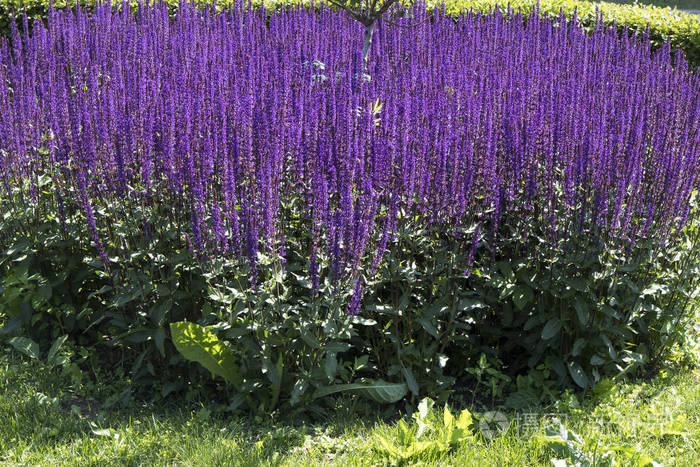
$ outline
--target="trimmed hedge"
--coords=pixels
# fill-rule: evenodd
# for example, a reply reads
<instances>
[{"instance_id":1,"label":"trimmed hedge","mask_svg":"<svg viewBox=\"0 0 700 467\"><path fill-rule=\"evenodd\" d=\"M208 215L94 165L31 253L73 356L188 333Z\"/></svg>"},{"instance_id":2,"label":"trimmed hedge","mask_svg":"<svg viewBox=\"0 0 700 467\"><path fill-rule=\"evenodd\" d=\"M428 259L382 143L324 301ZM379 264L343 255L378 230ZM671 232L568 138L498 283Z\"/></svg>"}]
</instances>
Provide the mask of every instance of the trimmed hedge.
<instances>
[{"instance_id":1,"label":"trimmed hedge","mask_svg":"<svg viewBox=\"0 0 700 467\"><path fill-rule=\"evenodd\" d=\"M570 18L576 13L578 24L588 31L592 31L597 21L596 17L599 13L606 25L614 24L621 28L626 28L636 34L644 34L647 29L652 45L659 46L668 41L673 46L683 50L689 62L695 66L700 65L700 17L667 7L659 7L648 5L623 5L602 2L598 3L576 0L539 0L539 13L552 19L557 19L562 11ZM456 13L470 9L474 11L485 13L492 11L494 5L503 11L509 9L522 11L525 16L529 16L538 4L535 0L445 0L448 11Z\"/></svg>"},{"instance_id":2,"label":"trimmed hedge","mask_svg":"<svg viewBox=\"0 0 700 467\"><path fill-rule=\"evenodd\" d=\"M700 65L700 17L683 13L667 7L632 5L623 5L608 3L595 3L577 0L541 0L537 2L533 0L445 0L445 5L448 12L455 15L470 10L482 13L490 13L496 7L503 11L508 9L521 11L527 18L539 4L540 15L554 19L558 18L562 11L570 18L576 13L578 22L585 30L593 30L598 13L606 24L613 24L641 35L647 30L653 46L658 46L668 41L672 46L682 49L691 64L695 66ZM38 19L46 19L50 0L0 0L0 35L9 33L12 12L26 8L30 23ZM306 0L265 0L265 4L269 7L287 6L298 3L309 5L317 2ZM74 5L77 0L53 0L54 8L63 8L67 5ZM180 0L165 0L175 13ZM97 0L80 0L80 4L89 8L95 4ZM231 4L235 0L214 0L219 7ZM435 7L443 2L427 2ZM261 0L254 0L252 4L259 4ZM201 3L208 3L212 0L205 0ZM122 0L112 0L120 4ZM131 4L138 3L132 0Z\"/></svg>"}]
</instances>

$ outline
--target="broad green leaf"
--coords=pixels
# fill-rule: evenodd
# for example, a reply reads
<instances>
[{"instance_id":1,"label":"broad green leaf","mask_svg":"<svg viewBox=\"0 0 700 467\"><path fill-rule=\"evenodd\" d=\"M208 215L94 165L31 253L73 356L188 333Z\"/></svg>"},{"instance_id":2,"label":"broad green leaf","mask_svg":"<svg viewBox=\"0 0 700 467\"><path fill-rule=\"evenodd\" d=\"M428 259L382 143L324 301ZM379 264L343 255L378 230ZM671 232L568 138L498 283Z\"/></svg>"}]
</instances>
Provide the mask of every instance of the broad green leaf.
<instances>
[{"instance_id":1,"label":"broad green leaf","mask_svg":"<svg viewBox=\"0 0 700 467\"><path fill-rule=\"evenodd\" d=\"M596 354L597 355L593 355L590 360L591 365L598 366L599 366L605 363L605 359Z\"/></svg>"},{"instance_id":2,"label":"broad green leaf","mask_svg":"<svg viewBox=\"0 0 700 467\"><path fill-rule=\"evenodd\" d=\"M403 367L402 370L406 383L411 392L415 396L419 396L419 388L414 376L410 369Z\"/></svg>"},{"instance_id":3,"label":"broad green leaf","mask_svg":"<svg viewBox=\"0 0 700 467\"><path fill-rule=\"evenodd\" d=\"M468 298L462 298L458 304L458 308L463 311L470 311L476 309L485 308L486 306L484 302L478 299Z\"/></svg>"},{"instance_id":4,"label":"broad green leaf","mask_svg":"<svg viewBox=\"0 0 700 467\"><path fill-rule=\"evenodd\" d=\"M325 348L327 352L339 353L348 351L351 347L351 345L345 342L331 342L326 345L326 348Z\"/></svg>"},{"instance_id":5,"label":"broad green leaf","mask_svg":"<svg viewBox=\"0 0 700 467\"><path fill-rule=\"evenodd\" d=\"M214 375L219 376L236 387L240 386L241 382L235 354L220 341L217 336L202 326L189 322L176 322L170 324L173 343L177 349L186 359L197 362L206 368Z\"/></svg>"},{"instance_id":6,"label":"broad green leaf","mask_svg":"<svg viewBox=\"0 0 700 467\"><path fill-rule=\"evenodd\" d=\"M433 323L429 320L425 318L420 318L416 320L419 322L425 331L432 336L437 339L438 337L438 333L437 329Z\"/></svg>"},{"instance_id":7,"label":"broad green leaf","mask_svg":"<svg viewBox=\"0 0 700 467\"><path fill-rule=\"evenodd\" d=\"M163 328L157 328L153 333L153 339L162 357L165 357L165 348L164 346L165 332Z\"/></svg>"},{"instance_id":8,"label":"broad green leaf","mask_svg":"<svg viewBox=\"0 0 700 467\"><path fill-rule=\"evenodd\" d=\"M568 366L569 373L576 384L583 388L589 387L590 383L589 378L585 374L580 364L574 362L570 362Z\"/></svg>"},{"instance_id":9,"label":"broad green leaf","mask_svg":"<svg viewBox=\"0 0 700 467\"><path fill-rule=\"evenodd\" d=\"M449 430L450 429L454 426L455 420L447 405L445 405L443 415L443 421L445 428Z\"/></svg>"},{"instance_id":10,"label":"broad green leaf","mask_svg":"<svg viewBox=\"0 0 700 467\"><path fill-rule=\"evenodd\" d=\"M510 394L505 401L505 406L511 409L521 410L537 406L540 402L541 399L539 394L530 388L524 388Z\"/></svg>"},{"instance_id":11,"label":"broad green leaf","mask_svg":"<svg viewBox=\"0 0 700 467\"><path fill-rule=\"evenodd\" d=\"M319 341L316 337L310 330L306 329L302 329L300 335L301 339L310 347L314 349L318 349L322 346Z\"/></svg>"},{"instance_id":12,"label":"broad green leaf","mask_svg":"<svg viewBox=\"0 0 700 467\"><path fill-rule=\"evenodd\" d=\"M328 352L326 356L324 366L324 370L329 382L332 382L335 378L337 370L337 360L335 352Z\"/></svg>"},{"instance_id":13,"label":"broad green leaf","mask_svg":"<svg viewBox=\"0 0 700 467\"><path fill-rule=\"evenodd\" d=\"M9 320L8 320L0 330L0 335L4 335L13 333L18 330L23 326L24 322L21 318L14 318Z\"/></svg>"},{"instance_id":14,"label":"broad green leaf","mask_svg":"<svg viewBox=\"0 0 700 467\"><path fill-rule=\"evenodd\" d=\"M560 357L553 355L547 357L546 361L548 361L555 372L561 377L565 377L567 372L566 367L564 361Z\"/></svg>"},{"instance_id":15,"label":"broad green leaf","mask_svg":"<svg viewBox=\"0 0 700 467\"><path fill-rule=\"evenodd\" d=\"M100 428L92 428L91 433L96 436L101 437L111 438L118 439L119 435L114 429L110 428L98 429Z\"/></svg>"},{"instance_id":16,"label":"broad green leaf","mask_svg":"<svg viewBox=\"0 0 700 467\"><path fill-rule=\"evenodd\" d=\"M69 335L64 335L56 338L48 352L47 358L48 364L53 365L56 361L56 357L60 349L67 339Z\"/></svg>"},{"instance_id":17,"label":"broad green leaf","mask_svg":"<svg viewBox=\"0 0 700 467\"><path fill-rule=\"evenodd\" d=\"M358 315L352 317L352 321L354 324L358 324L366 326L373 326L377 324L377 321L372 319L362 317Z\"/></svg>"},{"instance_id":18,"label":"broad green leaf","mask_svg":"<svg viewBox=\"0 0 700 467\"><path fill-rule=\"evenodd\" d=\"M588 284L586 280L582 278L567 278L566 281L567 285L577 291L582 292L586 290Z\"/></svg>"},{"instance_id":19,"label":"broad green leaf","mask_svg":"<svg viewBox=\"0 0 700 467\"><path fill-rule=\"evenodd\" d=\"M401 453L401 458L407 460L415 457L424 456L431 451L435 451L439 450L439 446L437 442L433 440L427 441L417 441L412 443L405 451Z\"/></svg>"},{"instance_id":20,"label":"broad green leaf","mask_svg":"<svg viewBox=\"0 0 700 467\"><path fill-rule=\"evenodd\" d=\"M290 406L294 406L299 403L301 397L305 392L308 386L306 382L302 380L297 380L294 385L293 389L291 393L290 402Z\"/></svg>"},{"instance_id":21,"label":"broad green leaf","mask_svg":"<svg viewBox=\"0 0 700 467\"><path fill-rule=\"evenodd\" d=\"M617 359L617 354L611 341L606 334L601 334L600 337L601 339L607 347L610 358L613 360Z\"/></svg>"},{"instance_id":22,"label":"broad green leaf","mask_svg":"<svg viewBox=\"0 0 700 467\"><path fill-rule=\"evenodd\" d=\"M39 359L39 346L36 342L31 339L24 337L15 337L9 340L9 342L15 349L33 359Z\"/></svg>"},{"instance_id":23,"label":"broad green leaf","mask_svg":"<svg viewBox=\"0 0 700 467\"><path fill-rule=\"evenodd\" d=\"M534 300L534 294L531 288L523 285L519 285L521 286L516 287L513 293L513 299L514 303L518 309L522 311L524 308Z\"/></svg>"},{"instance_id":24,"label":"broad green leaf","mask_svg":"<svg viewBox=\"0 0 700 467\"><path fill-rule=\"evenodd\" d=\"M562 326L561 321L557 318L551 318L545 325L542 331L541 336L543 340L548 340L554 338L559 332Z\"/></svg>"},{"instance_id":25,"label":"broad green leaf","mask_svg":"<svg viewBox=\"0 0 700 467\"><path fill-rule=\"evenodd\" d=\"M402 419L398 422L397 427L397 437L399 444L403 445L407 444L412 441L413 437L412 431L406 421Z\"/></svg>"},{"instance_id":26,"label":"broad green leaf","mask_svg":"<svg viewBox=\"0 0 700 467\"><path fill-rule=\"evenodd\" d=\"M456 424L457 428L463 430L467 430L472 425L473 421L472 416L469 410L463 409L460 413Z\"/></svg>"},{"instance_id":27,"label":"broad green leaf","mask_svg":"<svg viewBox=\"0 0 700 467\"><path fill-rule=\"evenodd\" d=\"M354 370L357 371L361 369L366 368L368 363L369 357L368 355L363 355L355 358L354 366Z\"/></svg>"},{"instance_id":28,"label":"broad green leaf","mask_svg":"<svg viewBox=\"0 0 700 467\"><path fill-rule=\"evenodd\" d=\"M511 280L514 279L514 274L512 268L510 264L504 261L500 261L496 263L496 265L501 273L507 280Z\"/></svg>"},{"instance_id":29,"label":"broad green leaf","mask_svg":"<svg viewBox=\"0 0 700 467\"><path fill-rule=\"evenodd\" d=\"M508 282L499 287L501 290L499 297L500 301L505 299L513 294L516 288L514 283Z\"/></svg>"},{"instance_id":30,"label":"broad green leaf","mask_svg":"<svg viewBox=\"0 0 700 467\"><path fill-rule=\"evenodd\" d=\"M574 342L573 346L572 353L573 356L578 356L586 345L587 341L583 338L579 338Z\"/></svg>"},{"instance_id":31,"label":"broad green leaf","mask_svg":"<svg viewBox=\"0 0 700 467\"><path fill-rule=\"evenodd\" d=\"M523 330L527 331L533 328L539 324L540 322L540 316L539 314L535 314L535 315L531 317L527 320L523 326Z\"/></svg>"},{"instance_id":32,"label":"broad green leaf","mask_svg":"<svg viewBox=\"0 0 700 467\"><path fill-rule=\"evenodd\" d=\"M279 354L277 362L271 369L267 375L272 384L272 396L270 404L270 409L276 406L281 391L283 371L284 367L284 362L281 354L280 356Z\"/></svg>"},{"instance_id":33,"label":"broad green leaf","mask_svg":"<svg viewBox=\"0 0 700 467\"><path fill-rule=\"evenodd\" d=\"M434 402L431 398L425 398L420 401L418 406L418 410L417 415L419 420L425 420L433 410Z\"/></svg>"},{"instance_id":34,"label":"broad green leaf","mask_svg":"<svg viewBox=\"0 0 700 467\"><path fill-rule=\"evenodd\" d=\"M334 385L317 388L312 397L316 399L332 394L342 392L354 392L380 403L390 404L398 401L405 397L408 392L408 386L404 383L391 383L381 380L364 383L358 383Z\"/></svg>"},{"instance_id":35,"label":"broad green leaf","mask_svg":"<svg viewBox=\"0 0 700 467\"><path fill-rule=\"evenodd\" d=\"M39 286L38 290L45 300L50 300L52 296L52 288L50 284L46 282Z\"/></svg>"},{"instance_id":36,"label":"broad green leaf","mask_svg":"<svg viewBox=\"0 0 700 467\"><path fill-rule=\"evenodd\" d=\"M590 311L588 306L583 299L577 298L574 302L574 307L577 313L578 318L580 323L584 326L588 324L590 317Z\"/></svg>"},{"instance_id":37,"label":"broad green leaf","mask_svg":"<svg viewBox=\"0 0 700 467\"><path fill-rule=\"evenodd\" d=\"M472 437L472 433L468 430L462 429L457 428L452 431L450 436L447 441L449 445L448 448L452 447L456 447L460 444L465 442Z\"/></svg>"}]
</instances>

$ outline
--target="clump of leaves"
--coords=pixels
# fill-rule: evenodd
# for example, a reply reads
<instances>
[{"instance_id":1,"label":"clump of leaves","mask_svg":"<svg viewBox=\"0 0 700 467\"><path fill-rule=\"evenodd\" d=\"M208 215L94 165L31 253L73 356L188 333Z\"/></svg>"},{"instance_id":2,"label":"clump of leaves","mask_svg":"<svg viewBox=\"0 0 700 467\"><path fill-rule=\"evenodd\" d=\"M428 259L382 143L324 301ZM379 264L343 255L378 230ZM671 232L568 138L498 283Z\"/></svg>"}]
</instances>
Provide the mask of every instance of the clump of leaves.
<instances>
[{"instance_id":1,"label":"clump of leaves","mask_svg":"<svg viewBox=\"0 0 700 467\"><path fill-rule=\"evenodd\" d=\"M611 467L619 465L625 465L639 467L653 467L661 465L645 454L629 446L602 446L596 441L588 443L580 436L560 423L551 426L546 429L546 436L539 438L558 456L550 461L557 467L590 467L594 466L605 467Z\"/></svg>"},{"instance_id":2,"label":"clump of leaves","mask_svg":"<svg viewBox=\"0 0 700 467\"><path fill-rule=\"evenodd\" d=\"M405 383L392 383L379 379L361 378L351 383L327 385L323 382L334 381L337 368L336 351L338 344L331 344L324 360L324 374L312 379L311 385L316 389L312 391L306 391L309 383L299 379L295 380L293 376L305 373L306 369L297 362L290 362L280 354L276 361L269 360L262 349L246 347L239 348L237 354L209 328L188 322L177 322L170 325L173 342L178 350L186 359L200 364L211 372L212 376L219 376L236 391L233 404L237 406L246 401L251 409L259 402L256 395L261 385L268 385L270 397L261 399L268 411L277 408L281 394L289 408L297 405L303 396L306 403L334 394L344 392L354 393L382 404L389 404L397 402L407 395L408 389ZM285 372L291 373L292 378L286 377Z\"/></svg>"},{"instance_id":3,"label":"clump of leaves","mask_svg":"<svg viewBox=\"0 0 700 467\"><path fill-rule=\"evenodd\" d=\"M456 418L451 412L446 404L442 411L442 417L434 407L434 401L425 397L420 403L417 410L413 415L413 420L409 423L402 419L398 423L396 429L396 436L388 435L378 436L374 449L392 465L402 465L419 460L444 454L457 447L474 439L474 434L472 429L473 421L471 413L466 409L462 410Z\"/></svg>"}]
</instances>

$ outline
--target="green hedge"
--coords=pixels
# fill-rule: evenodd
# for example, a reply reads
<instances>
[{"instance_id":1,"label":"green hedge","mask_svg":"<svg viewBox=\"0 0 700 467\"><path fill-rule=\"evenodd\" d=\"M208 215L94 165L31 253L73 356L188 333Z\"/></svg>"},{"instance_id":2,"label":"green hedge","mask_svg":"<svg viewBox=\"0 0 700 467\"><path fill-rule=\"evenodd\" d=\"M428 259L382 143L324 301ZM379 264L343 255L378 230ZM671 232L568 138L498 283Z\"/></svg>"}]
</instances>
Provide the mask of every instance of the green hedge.
<instances>
[{"instance_id":1,"label":"green hedge","mask_svg":"<svg viewBox=\"0 0 700 467\"><path fill-rule=\"evenodd\" d=\"M674 9L643 5L623 5L575 0L539 0L539 10L541 15L552 18L558 18L562 10L570 18L576 11L579 24L586 29L592 29L596 22L596 9L600 12L605 23L627 28L635 33L642 34L648 26L651 41L656 46L668 41L675 47L682 48L691 64L700 66L700 17L682 13ZM535 0L445 0L447 11L455 14L471 10L484 13L491 12L495 6L504 11L508 8L521 11L528 17L538 4ZM12 13L25 7L30 21L37 19L44 19L47 15L49 0L0 0L0 34L8 34ZM264 0L268 7L287 6L293 4L300 4L310 5L318 2L310 0ZM77 0L53 0L55 8L63 8L67 5L74 5ZM95 4L97 0L80 0L81 5L89 7ZM164 0L172 6L173 13L177 8L179 0ZM221 6L233 3L232 0L213 0ZM428 1L435 6L443 2ZM259 4L262 0L254 0L253 4ZM112 0L120 4L122 0ZM203 0L206 4L211 0Z\"/></svg>"},{"instance_id":2,"label":"green hedge","mask_svg":"<svg viewBox=\"0 0 700 467\"><path fill-rule=\"evenodd\" d=\"M562 10L570 19L576 11L578 23L585 29L591 31L595 25L598 11L606 25L613 24L642 35L648 27L649 35L653 45L657 46L669 41L673 46L683 49L690 63L696 66L700 65L700 17L682 12L672 8L647 5L623 5L601 2L600 3L576 0L539 0L539 14L553 19L558 18ZM496 6L505 11L509 6L513 10L520 10L527 16L536 8L537 2L533 0L445 0L448 11L456 12L471 10L487 13Z\"/></svg>"}]
</instances>

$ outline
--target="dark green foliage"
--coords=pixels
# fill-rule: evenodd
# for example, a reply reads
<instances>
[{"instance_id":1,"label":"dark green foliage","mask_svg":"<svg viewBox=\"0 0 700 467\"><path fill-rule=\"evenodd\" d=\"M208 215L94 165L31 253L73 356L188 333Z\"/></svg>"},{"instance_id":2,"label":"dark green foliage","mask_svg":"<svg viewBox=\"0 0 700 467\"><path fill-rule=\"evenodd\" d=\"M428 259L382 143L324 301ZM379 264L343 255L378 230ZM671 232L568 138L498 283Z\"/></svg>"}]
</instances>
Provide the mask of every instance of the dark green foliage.
<instances>
[{"instance_id":1,"label":"dark green foliage","mask_svg":"<svg viewBox=\"0 0 700 467\"><path fill-rule=\"evenodd\" d=\"M427 395L443 402L452 393L499 399L517 390L508 400L511 407L526 406L543 393L575 385L588 389L603 378L638 371L651 361L663 361L668 350L684 338L687 310L698 283L698 221L691 222L669 245L637 244L634 248L593 244L573 227L566 242L553 243L533 226L525 230L515 209L505 216L498 231L500 250L491 250L487 232L470 268L468 254L475 227L448 232L422 229L406 218L391 241L377 274L366 274L365 292L359 316L344 313L353 287L321 277L318 293L312 294L307 255L310 239L302 235L302 200L292 200L282 206L291 222L299 222L298 234L287 238L285 263L278 257L260 255L258 287L249 286L247 261L197 257L173 240L186 221L180 209L160 203L155 189L152 204L95 205L123 221L98 226L108 257L107 264L95 256L81 207L64 203L60 215L54 181L46 175L36 183L40 191L2 195L0 229L0 331L7 339L21 337L36 341L41 357L65 334L71 346L90 348L92 363L121 369L130 375L136 389L166 395L195 384L205 391L217 384L231 411L241 408L257 411L323 410L325 397L342 391L389 404L406 396L415 401ZM206 327L208 337L230 361L225 366L231 385L221 386L205 368L184 359L171 340L171 324L185 321ZM484 388L473 392L476 378ZM319 253L321 267L328 260Z\"/></svg>"}]
</instances>

